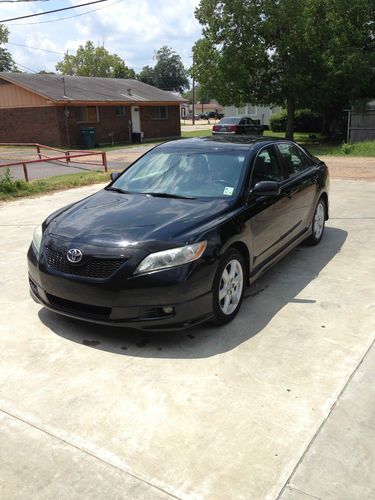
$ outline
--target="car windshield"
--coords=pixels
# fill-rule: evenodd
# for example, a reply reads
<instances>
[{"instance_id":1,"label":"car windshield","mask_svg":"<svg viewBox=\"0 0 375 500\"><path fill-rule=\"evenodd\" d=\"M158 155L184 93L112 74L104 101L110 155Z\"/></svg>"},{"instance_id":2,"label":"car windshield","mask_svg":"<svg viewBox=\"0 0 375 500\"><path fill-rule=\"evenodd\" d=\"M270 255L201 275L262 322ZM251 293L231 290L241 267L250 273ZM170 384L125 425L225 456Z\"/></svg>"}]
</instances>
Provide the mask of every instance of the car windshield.
<instances>
[{"instance_id":1,"label":"car windshield","mask_svg":"<svg viewBox=\"0 0 375 500\"><path fill-rule=\"evenodd\" d=\"M241 118L235 117L225 117L227 118L222 118L219 122L219 124L235 124L239 123L240 119Z\"/></svg>"},{"instance_id":2,"label":"car windshield","mask_svg":"<svg viewBox=\"0 0 375 500\"><path fill-rule=\"evenodd\" d=\"M130 168L126 171L112 184L111 188L132 193L145 193L153 195L169 195L173 197L186 197L190 198L203 197L227 198L235 195L240 188L240 182L245 166L246 151L198 152L179 152L169 151L165 152L154 150L141 158Z\"/></svg>"}]
</instances>

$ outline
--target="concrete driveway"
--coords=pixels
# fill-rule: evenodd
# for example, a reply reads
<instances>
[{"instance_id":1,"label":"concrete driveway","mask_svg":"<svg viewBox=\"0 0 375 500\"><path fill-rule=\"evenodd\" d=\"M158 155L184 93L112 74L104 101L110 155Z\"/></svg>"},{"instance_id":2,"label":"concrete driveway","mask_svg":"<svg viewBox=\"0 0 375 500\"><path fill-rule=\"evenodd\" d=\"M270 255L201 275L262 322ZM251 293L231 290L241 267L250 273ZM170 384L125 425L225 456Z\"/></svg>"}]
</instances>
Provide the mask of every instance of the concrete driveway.
<instances>
[{"instance_id":1,"label":"concrete driveway","mask_svg":"<svg viewBox=\"0 0 375 500\"><path fill-rule=\"evenodd\" d=\"M374 417L375 257L375 182L333 180L331 192L331 217L322 243L317 248L299 247L247 290L242 309L234 322L224 327L203 326L186 332L149 335L87 324L57 316L35 304L28 296L26 254L34 226L57 208L94 192L98 185L0 205L1 242L0 263L1 350L0 409L0 497L6 499L233 499L369 499L375 497L374 449L375 439Z\"/></svg>"}]
</instances>

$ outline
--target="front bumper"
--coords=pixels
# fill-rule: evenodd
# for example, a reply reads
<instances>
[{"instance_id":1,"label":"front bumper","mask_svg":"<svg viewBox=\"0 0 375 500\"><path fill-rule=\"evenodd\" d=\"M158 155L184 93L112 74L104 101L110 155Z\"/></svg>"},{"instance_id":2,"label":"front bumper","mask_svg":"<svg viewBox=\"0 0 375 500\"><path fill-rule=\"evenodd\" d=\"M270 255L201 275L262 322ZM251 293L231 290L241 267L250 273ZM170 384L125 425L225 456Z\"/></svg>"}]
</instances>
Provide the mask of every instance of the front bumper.
<instances>
[{"instance_id":1,"label":"front bumper","mask_svg":"<svg viewBox=\"0 0 375 500\"><path fill-rule=\"evenodd\" d=\"M108 325L134 328L148 331L185 329L209 319L212 315L212 283L216 268L216 262L198 262L141 276L121 278L121 269L110 279L95 281L79 277L68 276L50 269L43 262L39 262L31 245L28 255L30 293L33 299L47 308L60 314L86 321ZM172 308L171 312L165 311L164 308Z\"/></svg>"}]
</instances>

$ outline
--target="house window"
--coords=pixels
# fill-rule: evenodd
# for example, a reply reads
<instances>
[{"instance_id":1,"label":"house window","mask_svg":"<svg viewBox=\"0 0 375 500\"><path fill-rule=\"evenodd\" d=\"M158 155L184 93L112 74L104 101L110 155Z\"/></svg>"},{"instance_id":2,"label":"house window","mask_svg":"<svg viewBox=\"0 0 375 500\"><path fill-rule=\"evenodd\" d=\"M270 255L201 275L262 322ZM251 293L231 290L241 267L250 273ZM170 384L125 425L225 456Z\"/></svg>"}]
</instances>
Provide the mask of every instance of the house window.
<instances>
[{"instance_id":1,"label":"house window","mask_svg":"<svg viewBox=\"0 0 375 500\"><path fill-rule=\"evenodd\" d=\"M97 106L83 106L78 108L77 113L77 122L90 123L95 123L99 122L99 111Z\"/></svg>"},{"instance_id":2,"label":"house window","mask_svg":"<svg viewBox=\"0 0 375 500\"><path fill-rule=\"evenodd\" d=\"M125 106L116 106L115 108L115 112L116 116L121 117L125 116L126 112L126 110Z\"/></svg>"},{"instance_id":3,"label":"house window","mask_svg":"<svg viewBox=\"0 0 375 500\"><path fill-rule=\"evenodd\" d=\"M158 106L152 108L152 118L155 120L164 120L168 119L168 110L167 106Z\"/></svg>"}]
</instances>

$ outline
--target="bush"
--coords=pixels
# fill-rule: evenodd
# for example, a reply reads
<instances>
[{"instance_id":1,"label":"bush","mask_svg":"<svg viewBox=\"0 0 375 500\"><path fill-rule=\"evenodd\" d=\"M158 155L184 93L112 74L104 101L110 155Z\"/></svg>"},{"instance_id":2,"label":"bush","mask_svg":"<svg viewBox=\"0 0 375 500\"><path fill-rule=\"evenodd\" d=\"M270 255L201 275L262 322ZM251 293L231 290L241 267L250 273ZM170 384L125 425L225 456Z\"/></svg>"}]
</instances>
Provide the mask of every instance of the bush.
<instances>
[{"instance_id":1,"label":"bush","mask_svg":"<svg viewBox=\"0 0 375 500\"><path fill-rule=\"evenodd\" d=\"M353 152L354 148L354 145L346 143L343 143L341 147L341 151L343 154L347 154L347 155Z\"/></svg>"},{"instance_id":2,"label":"bush","mask_svg":"<svg viewBox=\"0 0 375 500\"><path fill-rule=\"evenodd\" d=\"M295 112L294 132L316 132L321 130L322 124L322 120L320 115L308 109L300 109ZM274 115L270 119L270 127L273 132L285 132L287 123L287 112L288 111L284 110Z\"/></svg>"},{"instance_id":3,"label":"bush","mask_svg":"<svg viewBox=\"0 0 375 500\"><path fill-rule=\"evenodd\" d=\"M17 191L17 187L9 168L5 168L4 174L0 176L0 191L4 193L12 193Z\"/></svg>"},{"instance_id":4,"label":"bush","mask_svg":"<svg viewBox=\"0 0 375 500\"><path fill-rule=\"evenodd\" d=\"M25 181L21 180L15 180L11 174L10 168L5 168L4 174L0 175L0 193L15 193L18 191L28 190L28 185Z\"/></svg>"}]
</instances>

